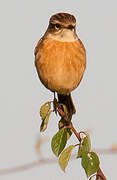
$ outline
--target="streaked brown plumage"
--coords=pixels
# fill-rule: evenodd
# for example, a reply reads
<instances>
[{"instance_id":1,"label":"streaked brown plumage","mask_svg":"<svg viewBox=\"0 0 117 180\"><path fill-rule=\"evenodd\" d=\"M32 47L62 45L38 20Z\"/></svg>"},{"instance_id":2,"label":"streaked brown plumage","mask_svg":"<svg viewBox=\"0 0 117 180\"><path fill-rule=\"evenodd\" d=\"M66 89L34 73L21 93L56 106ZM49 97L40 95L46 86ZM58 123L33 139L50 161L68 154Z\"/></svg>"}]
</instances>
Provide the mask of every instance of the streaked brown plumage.
<instances>
[{"instance_id":1,"label":"streaked brown plumage","mask_svg":"<svg viewBox=\"0 0 117 180\"><path fill-rule=\"evenodd\" d=\"M76 21L75 17L73 15L66 13L60 13L53 15L50 19L49 25L45 34L40 40L37 45L35 49L35 62L38 74L41 81L44 85L47 88L53 92L57 92L58 94L58 98L60 103L62 103L66 105L68 109L69 112L71 108L72 113L75 113L75 109L71 98L71 91L75 89L79 84L83 76L86 65L86 54L85 49L82 43L78 37L77 37L75 29Z\"/></svg>"}]
</instances>

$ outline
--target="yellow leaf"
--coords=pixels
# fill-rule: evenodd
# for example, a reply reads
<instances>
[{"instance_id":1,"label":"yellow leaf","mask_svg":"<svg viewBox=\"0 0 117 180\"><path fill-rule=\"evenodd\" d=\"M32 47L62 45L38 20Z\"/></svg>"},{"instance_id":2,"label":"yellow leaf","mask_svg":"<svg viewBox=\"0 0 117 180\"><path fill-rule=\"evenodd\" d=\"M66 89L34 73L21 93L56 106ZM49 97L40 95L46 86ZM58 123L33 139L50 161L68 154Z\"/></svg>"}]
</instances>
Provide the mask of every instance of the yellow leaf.
<instances>
[{"instance_id":1,"label":"yellow leaf","mask_svg":"<svg viewBox=\"0 0 117 180\"><path fill-rule=\"evenodd\" d=\"M51 114L52 112L53 111L49 111L45 118L42 122L40 127L40 131L43 132L47 129L48 122Z\"/></svg>"},{"instance_id":2,"label":"yellow leaf","mask_svg":"<svg viewBox=\"0 0 117 180\"><path fill-rule=\"evenodd\" d=\"M59 164L62 170L65 172L65 169L67 165L71 155L71 153L74 147L75 146L71 145L65 149L61 154L59 160Z\"/></svg>"},{"instance_id":3,"label":"yellow leaf","mask_svg":"<svg viewBox=\"0 0 117 180\"><path fill-rule=\"evenodd\" d=\"M45 119L51 107L51 102L46 102L45 104L41 106L40 111L40 115L43 121Z\"/></svg>"}]
</instances>

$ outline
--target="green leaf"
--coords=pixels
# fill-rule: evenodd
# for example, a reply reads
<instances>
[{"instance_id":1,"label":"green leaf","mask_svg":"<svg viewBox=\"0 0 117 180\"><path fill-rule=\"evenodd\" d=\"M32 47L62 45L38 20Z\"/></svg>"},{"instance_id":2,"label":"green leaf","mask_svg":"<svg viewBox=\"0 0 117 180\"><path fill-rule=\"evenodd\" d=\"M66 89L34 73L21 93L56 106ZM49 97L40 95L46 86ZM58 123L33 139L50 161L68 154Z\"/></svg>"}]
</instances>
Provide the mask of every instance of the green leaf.
<instances>
[{"instance_id":1,"label":"green leaf","mask_svg":"<svg viewBox=\"0 0 117 180\"><path fill-rule=\"evenodd\" d=\"M54 154L58 157L64 148L66 144L67 140L67 130L63 128L59 130L53 137L51 143L52 150Z\"/></svg>"},{"instance_id":2,"label":"green leaf","mask_svg":"<svg viewBox=\"0 0 117 180\"><path fill-rule=\"evenodd\" d=\"M76 157L81 158L83 153L85 152L89 152L91 149L91 145L90 138L88 134L86 134L82 139L80 145L79 144L78 156Z\"/></svg>"},{"instance_id":3,"label":"green leaf","mask_svg":"<svg viewBox=\"0 0 117 180\"><path fill-rule=\"evenodd\" d=\"M82 163L81 161L82 165L82 166L85 170L87 177L88 177L97 172L99 168L99 159L97 155L95 154L97 153L91 152L84 152L82 155Z\"/></svg>"},{"instance_id":4,"label":"green leaf","mask_svg":"<svg viewBox=\"0 0 117 180\"><path fill-rule=\"evenodd\" d=\"M67 125L65 120L63 119L65 118L61 118L58 124L58 128L61 129L65 127Z\"/></svg>"},{"instance_id":5,"label":"green leaf","mask_svg":"<svg viewBox=\"0 0 117 180\"><path fill-rule=\"evenodd\" d=\"M72 133L73 133L71 129L67 128L67 140L71 137Z\"/></svg>"},{"instance_id":6,"label":"green leaf","mask_svg":"<svg viewBox=\"0 0 117 180\"><path fill-rule=\"evenodd\" d=\"M65 169L67 165L71 155L71 153L74 147L75 146L71 145L65 149L61 154L59 160L59 164L62 170L65 172Z\"/></svg>"},{"instance_id":7,"label":"green leaf","mask_svg":"<svg viewBox=\"0 0 117 180\"><path fill-rule=\"evenodd\" d=\"M59 129L61 129L67 126L67 122L63 119L65 118L61 118L61 119L58 124ZM67 140L70 138L73 132L72 131L70 128L66 128L67 130Z\"/></svg>"},{"instance_id":8,"label":"green leaf","mask_svg":"<svg viewBox=\"0 0 117 180\"><path fill-rule=\"evenodd\" d=\"M45 119L47 115L50 110L51 106L51 102L47 102L41 106L40 111L40 115L43 121Z\"/></svg>"},{"instance_id":9,"label":"green leaf","mask_svg":"<svg viewBox=\"0 0 117 180\"><path fill-rule=\"evenodd\" d=\"M44 132L47 128L48 123L50 116L52 112L53 111L49 111L44 120L43 119L40 127L40 132Z\"/></svg>"}]
</instances>

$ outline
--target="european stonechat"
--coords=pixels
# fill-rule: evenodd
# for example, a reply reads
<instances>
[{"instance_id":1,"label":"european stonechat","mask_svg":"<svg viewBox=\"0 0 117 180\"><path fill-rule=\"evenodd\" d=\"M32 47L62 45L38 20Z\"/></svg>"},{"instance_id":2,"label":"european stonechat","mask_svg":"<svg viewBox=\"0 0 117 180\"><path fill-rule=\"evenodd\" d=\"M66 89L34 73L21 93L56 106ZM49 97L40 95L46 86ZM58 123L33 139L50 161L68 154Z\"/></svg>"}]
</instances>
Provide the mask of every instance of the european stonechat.
<instances>
[{"instance_id":1,"label":"european stonechat","mask_svg":"<svg viewBox=\"0 0 117 180\"><path fill-rule=\"evenodd\" d=\"M83 44L79 38L76 33L76 19L73 15L66 13L58 13L50 17L49 25L44 35L39 41L35 49L35 63L39 78L45 87L53 92L57 92L58 96L58 102L67 106L68 112L72 113L73 114L75 113L75 109L71 96L71 91L73 91L79 84L83 76L85 70L86 64L86 52Z\"/></svg>"}]
</instances>

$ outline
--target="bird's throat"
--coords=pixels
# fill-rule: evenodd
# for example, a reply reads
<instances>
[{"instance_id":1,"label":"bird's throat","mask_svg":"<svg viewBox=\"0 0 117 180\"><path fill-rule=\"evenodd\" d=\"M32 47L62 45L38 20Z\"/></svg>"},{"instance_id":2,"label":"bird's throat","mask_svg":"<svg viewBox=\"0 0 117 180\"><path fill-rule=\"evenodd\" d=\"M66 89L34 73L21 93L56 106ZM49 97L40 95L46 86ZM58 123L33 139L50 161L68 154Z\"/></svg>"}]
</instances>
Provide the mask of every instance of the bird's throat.
<instances>
[{"instance_id":1,"label":"bird's throat","mask_svg":"<svg viewBox=\"0 0 117 180\"><path fill-rule=\"evenodd\" d=\"M58 41L65 42L73 42L78 40L78 38L76 34L70 30L64 30L66 31L61 31L61 32L54 34L56 33L49 33L47 37L50 38L54 39Z\"/></svg>"}]
</instances>

